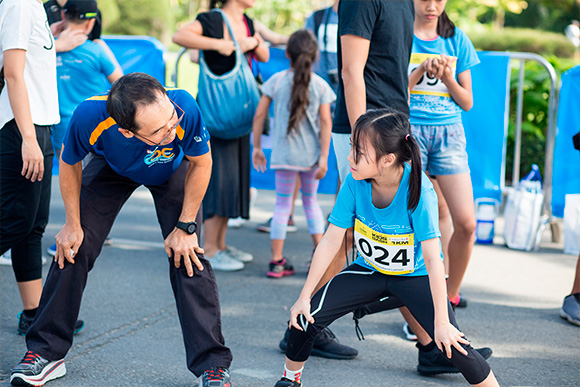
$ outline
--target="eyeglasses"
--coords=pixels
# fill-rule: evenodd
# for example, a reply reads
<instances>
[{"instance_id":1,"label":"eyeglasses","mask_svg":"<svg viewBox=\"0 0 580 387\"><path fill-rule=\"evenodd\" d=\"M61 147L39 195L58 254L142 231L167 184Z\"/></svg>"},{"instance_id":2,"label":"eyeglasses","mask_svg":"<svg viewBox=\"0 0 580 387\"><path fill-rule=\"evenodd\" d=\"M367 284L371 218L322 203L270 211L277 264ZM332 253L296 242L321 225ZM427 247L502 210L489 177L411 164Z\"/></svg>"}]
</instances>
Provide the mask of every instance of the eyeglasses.
<instances>
[{"instance_id":1,"label":"eyeglasses","mask_svg":"<svg viewBox=\"0 0 580 387\"><path fill-rule=\"evenodd\" d=\"M182 121L184 117L184 112L175 102L171 101L175 107L176 107L180 110L182 114L181 115L173 126L169 128L162 140L157 143L145 136L140 135L134 132L133 133L135 136L148 141L151 142L153 146L158 147L162 144L164 143L174 130L176 130L179 125Z\"/></svg>"}]
</instances>

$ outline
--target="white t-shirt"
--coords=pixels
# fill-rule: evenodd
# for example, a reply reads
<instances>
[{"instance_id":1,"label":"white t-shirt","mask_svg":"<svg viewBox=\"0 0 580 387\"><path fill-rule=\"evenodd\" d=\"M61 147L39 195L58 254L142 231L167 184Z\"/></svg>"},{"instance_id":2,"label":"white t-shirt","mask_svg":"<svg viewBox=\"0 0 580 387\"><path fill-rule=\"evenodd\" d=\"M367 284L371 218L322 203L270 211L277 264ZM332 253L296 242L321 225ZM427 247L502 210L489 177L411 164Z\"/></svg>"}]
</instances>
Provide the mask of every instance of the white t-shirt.
<instances>
[{"instance_id":1,"label":"white t-shirt","mask_svg":"<svg viewBox=\"0 0 580 387\"><path fill-rule=\"evenodd\" d=\"M53 37L50 31L45 11L41 2L37 0L2 0L0 4L0 66L4 65L4 51L11 49L21 49L26 50L26 59L24 73L24 77L29 99L32 122L37 125L52 125L58 123L60 119L59 115L56 73L56 54ZM7 87L5 86L0 95L0 129L14 117L8 97Z\"/></svg>"}]
</instances>

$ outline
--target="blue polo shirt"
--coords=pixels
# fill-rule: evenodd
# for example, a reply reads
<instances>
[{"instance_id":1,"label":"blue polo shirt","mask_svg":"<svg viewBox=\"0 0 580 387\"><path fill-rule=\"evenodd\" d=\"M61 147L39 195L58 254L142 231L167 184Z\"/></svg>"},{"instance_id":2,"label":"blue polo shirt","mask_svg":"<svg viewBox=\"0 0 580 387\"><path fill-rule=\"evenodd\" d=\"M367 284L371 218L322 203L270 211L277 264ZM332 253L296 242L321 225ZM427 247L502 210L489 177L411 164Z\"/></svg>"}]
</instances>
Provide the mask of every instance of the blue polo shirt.
<instances>
[{"instance_id":1,"label":"blue polo shirt","mask_svg":"<svg viewBox=\"0 0 580 387\"><path fill-rule=\"evenodd\" d=\"M160 146L149 145L136 137L127 138L118 130L119 126L108 114L106 110L107 96L98 96L90 98L80 104L73 114L68 131L64 139L64 149L62 155L62 160L71 166L84 159L90 151L105 158L112 169L120 175L127 177L142 185L158 185L164 183L177 169L186 155L192 157L203 155L209 152L209 137L198 106L195 100L188 92L178 89L167 91L168 96L175 106L180 118L183 113L185 116L177 128L174 142Z\"/></svg>"}]
</instances>

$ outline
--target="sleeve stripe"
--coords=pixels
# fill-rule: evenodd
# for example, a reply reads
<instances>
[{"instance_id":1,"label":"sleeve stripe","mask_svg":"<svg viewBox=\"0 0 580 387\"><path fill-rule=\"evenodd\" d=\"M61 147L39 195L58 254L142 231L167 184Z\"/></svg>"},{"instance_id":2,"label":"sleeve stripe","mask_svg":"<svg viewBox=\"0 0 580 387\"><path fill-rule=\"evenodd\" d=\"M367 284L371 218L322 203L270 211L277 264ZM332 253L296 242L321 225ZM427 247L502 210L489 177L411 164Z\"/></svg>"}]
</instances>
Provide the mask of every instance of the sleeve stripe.
<instances>
[{"instance_id":1,"label":"sleeve stripe","mask_svg":"<svg viewBox=\"0 0 580 387\"><path fill-rule=\"evenodd\" d=\"M95 144L100 136L104 130L106 130L113 125L117 124L116 123L113 118L109 117L100 123L98 125L95 129L91 134L89 141L91 146Z\"/></svg>"}]
</instances>

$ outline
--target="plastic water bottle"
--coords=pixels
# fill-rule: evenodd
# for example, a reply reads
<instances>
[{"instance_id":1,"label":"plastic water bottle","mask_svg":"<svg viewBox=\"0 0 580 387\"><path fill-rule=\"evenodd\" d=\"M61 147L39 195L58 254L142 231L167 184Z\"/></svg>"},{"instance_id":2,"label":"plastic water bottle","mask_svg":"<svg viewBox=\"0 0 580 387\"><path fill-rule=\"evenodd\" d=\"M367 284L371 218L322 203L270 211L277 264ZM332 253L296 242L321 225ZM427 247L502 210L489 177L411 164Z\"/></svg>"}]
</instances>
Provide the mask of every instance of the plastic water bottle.
<instances>
[{"instance_id":1,"label":"plastic water bottle","mask_svg":"<svg viewBox=\"0 0 580 387\"><path fill-rule=\"evenodd\" d=\"M476 227L476 241L481 244L489 244L493 243L494 234L495 218L497 215L499 206L499 202L495 199L489 198L480 198L475 201Z\"/></svg>"}]
</instances>

